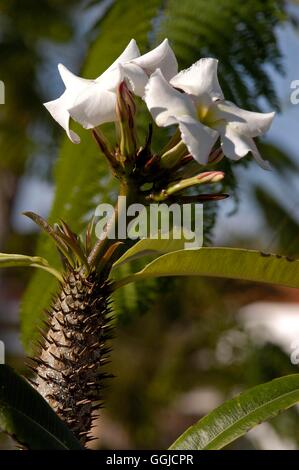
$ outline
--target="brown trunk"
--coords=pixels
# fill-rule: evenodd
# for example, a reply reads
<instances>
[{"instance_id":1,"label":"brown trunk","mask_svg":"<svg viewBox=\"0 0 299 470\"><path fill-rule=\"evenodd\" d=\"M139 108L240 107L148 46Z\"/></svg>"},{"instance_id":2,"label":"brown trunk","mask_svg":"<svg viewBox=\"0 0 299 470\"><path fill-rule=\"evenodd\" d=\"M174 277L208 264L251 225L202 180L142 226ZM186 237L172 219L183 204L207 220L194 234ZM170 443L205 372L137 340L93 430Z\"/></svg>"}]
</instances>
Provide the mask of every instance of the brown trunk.
<instances>
[{"instance_id":1,"label":"brown trunk","mask_svg":"<svg viewBox=\"0 0 299 470\"><path fill-rule=\"evenodd\" d=\"M82 277L78 272L73 272L68 275L54 304L49 314L48 329L39 358L33 360L37 363L36 374L36 388L62 419L70 428L84 446L90 439L90 433L95 416L94 410L101 407L101 391L103 387L103 380L108 376L103 371L102 365L107 362L107 356L109 349L107 342L111 337L111 312L109 304L110 289L107 281L98 282L94 273L87 278Z\"/></svg>"}]
</instances>

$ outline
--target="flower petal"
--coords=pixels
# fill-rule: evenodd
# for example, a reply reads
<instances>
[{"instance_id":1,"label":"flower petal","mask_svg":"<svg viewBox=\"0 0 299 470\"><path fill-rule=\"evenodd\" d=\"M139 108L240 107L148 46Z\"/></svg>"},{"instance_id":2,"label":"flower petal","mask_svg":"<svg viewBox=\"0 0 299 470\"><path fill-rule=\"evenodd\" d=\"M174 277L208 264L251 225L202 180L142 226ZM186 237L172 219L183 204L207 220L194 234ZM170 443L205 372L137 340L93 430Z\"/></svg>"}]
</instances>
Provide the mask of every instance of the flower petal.
<instances>
[{"instance_id":1,"label":"flower petal","mask_svg":"<svg viewBox=\"0 0 299 470\"><path fill-rule=\"evenodd\" d=\"M94 82L92 81L94 80L87 79L77 76L74 74L69 70L63 64L59 63L58 68L61 78L64 83L66 88L68 88L72 89L72 92L75 97L76 92L81 92L85 87Z\"/></svg>"},{"instance_id":2,"label":"flower petal","mask_svg":"<svg viewBox=\"0 0 299 470\"><path fill-rule=\"evenodd\" d=\"M276 112L266 113L260 113L247 111L240 108L234 104L228 101L218 101L213 106L217 119L223 120L229 123L230 128L235 130L236 133L245 135L249 137L255 137L264 134L270 127Z\"/></svg>"},{"instance_id":3,"label":"flower petal","mask_svg":"<svg viewBox=\"0 0 299 470\"><path fill-rule=\"evenodd\" d=\"M136 42L133 38L123 52L104 73L98 77L95 81L100 84L104 88L111 91L116 89L116 88L123 78L122 70L119 65L130 61L140 56L140 52Z\"/></svg>"},{"instance_id":4,"label":"flower petal","mask_svg":"<svg viewBox=\"0 0 299 470\"><path fill-rule=\"evenodd\" d=\"M67 97L67 92L63 92L65 93L59 98L55 100L43 104L50 113L55 120L64 128L69 138L72 142L77 144L80 143L80 137L76 133L71 130L69 126L70 116L67 110L68 103L69 101Z\"/></svg>"},{"instance_id":5,"label":"flower petal","mask_svg":"<svg viewBox=\"0 0 299 470\"><path fill-rule=\"evenodd\" d=\"M218 60L211 58L203 58L196 62L188 69L182 71L170 80L171 85L195 96L201 104L208 104L218 99L223 99L223 94L219 84L217 74Z\"/></svg>"},{"instance_id":6,"label":"flower petal","mask_svg":"<svg viewBox=\"0 0 299 470\"><path fill-rule=\"evenodd\" d=\"M259 165L263 168L267 170L271 169L271 164L267 161L263 160L253 139L250 137L243 134L239 134L230 124L225 126L220 129L221 137L221 145L225 156L233 160L238 160L245 156L250 152L251 152Z\"/></svg>"},{"instance_id":7,"label":"flower petal","mask_svg":"<svg viewBox=\"0 0 299 470\"><path fill-rule=\"evenodd\" d=\"M110 68L103 73L100 77L95 80L95 83L99 84L100 87L108 91L115 91L119 84L120 84L124 77L122 68L120 66L116 66L114 69L110 69Z\"/></svg>"},{"instance_id":8,"label":"flower petal","mask_svg":"<svg viewBox=\"0 0 299 470\"><path fill-rule=\"evenodd\" d=\"M141 67L131 62L123 65L121 67L123 71L123 75L128 81L130 87L134 94L143 98L145 90L145 87L148 81L148 76Z\"/></svg>"},{"instance_id":9,"label":"flower petal","mask_svg":"<svg viewBox=\"0 0 299 470\"><path fill-rule=\"evenodd\" d=\"M161 44L154 49L147 53L141 56L136 59L132 60L133 63L141 67L146 73L149 77L158 67L168 82L173 76L177 74L178 69L178 65L177 60L173 51L169 44L168 39L165 39Z\"/></svg>"},{"instance_id":10,"label":"flower petal","mask_svg":"<svg viewBox=\"0 0 299 470\"><path fill-rule=\"evenodd\" d=\"M249 138L248 139L250 143L251 150L251 154L252 152L254 158L260 167L264 169L265 170L270 170L272 169L271 165L269 161L263 159L253 139Z\"/></svg>"},{"instance_id":11,"label":"flower petal","mask_svg":"<svg viewBox=\"0 0 299 470\"><path fill-rule=\"evenodd\" d=\"M94 83L93 80L89 80L77 76L70 71L62 64L58 64L58 69L66 88L65 92L57 99L43 104L53 117L65 130L68 136L73 143L79 143L80 139L78 135L72 131L71 131L69 126L70 116L68 110L74 103L78 95L83 91Z\"/></svg>"},{"instance_id":12,"label":"flower petal","mask_svg":"<svg viewBox=\"0 0 299 470\"><path fill-rule=\"evenodd\" d=\"M111 65L104 73L105 73L112 70L117 67L117 65L125 63L137 58L140 56L140 52L137 44L134 38L129 43L128 45L122 53Z\"/></svg>"},{"instance_id":13,"label":"flower petal","mask_svg":"<svg viewBox=\"0 0 299 470\"><path fill-rule=\"evenodd\" d=\"M92 128L107 122L112 122L116 120L116 113L115 109L116 105L116 94L110 91L103 89L101 85L95 82L94 84L85 89L77 98L72 106L68 110L72 118L79 123L85 128Z\"/></svg>"},{"instance_id":14,"label":"flower petal","mask_svg":"<svg viewBox=\"0 0 299 470\"><path fill-rule=\"evenodd\" d=\"M187 147L191 155L201 164L206 164L208 161L209 155L214 144L219 136L218 132L204 125L194 118L190 116L183 116L178 119L181 136L183 141Z\"/></svg>"},{"instance_id":15,"label":"flower petal","mask_svg":"<svg viewBox=\"0 0 299 470\"><path fill-rule=\"evenodd\" d=\"M152 115L158 126L164 127L176 123L178 118L185 115L189 115L195 118L196 116L196 110L190 98L185 94L181 93L173 88L166 80L158 68L151 76L145 89L145 94L144 99L148 108Z\"/></svg>"}]
</instances>

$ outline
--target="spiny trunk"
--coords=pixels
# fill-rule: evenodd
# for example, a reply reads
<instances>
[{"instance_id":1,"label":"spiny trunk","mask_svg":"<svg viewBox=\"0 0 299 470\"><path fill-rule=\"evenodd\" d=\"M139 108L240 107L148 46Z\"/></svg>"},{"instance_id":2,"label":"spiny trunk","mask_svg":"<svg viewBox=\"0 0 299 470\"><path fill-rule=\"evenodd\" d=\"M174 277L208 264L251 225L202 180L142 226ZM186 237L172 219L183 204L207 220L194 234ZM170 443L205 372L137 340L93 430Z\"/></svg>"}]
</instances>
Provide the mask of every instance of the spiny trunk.
<instances>
[{"instance_id":1,"label":"spiny trunk","mask_svg":"<svg viewBox=\"0 0 299 470\"><path fill-rule=\"evenodd\" d=\"M39 357L33 360L37 363L35 382L37 389L61 418L70 428L84 446L91 439L90 433L95 416L94 412L101 407L101 391L103 387L103 380L108 376L103 372L102 365L107 362L107 356L109 349L107 342L111 337L111 311L109 305L110 288L107 280L100 282L94 273L85 278L77 272L70 272L61 287L61 291L49 313L48 330L44 337L45 340Z\"/></svg>"}]
</instances>

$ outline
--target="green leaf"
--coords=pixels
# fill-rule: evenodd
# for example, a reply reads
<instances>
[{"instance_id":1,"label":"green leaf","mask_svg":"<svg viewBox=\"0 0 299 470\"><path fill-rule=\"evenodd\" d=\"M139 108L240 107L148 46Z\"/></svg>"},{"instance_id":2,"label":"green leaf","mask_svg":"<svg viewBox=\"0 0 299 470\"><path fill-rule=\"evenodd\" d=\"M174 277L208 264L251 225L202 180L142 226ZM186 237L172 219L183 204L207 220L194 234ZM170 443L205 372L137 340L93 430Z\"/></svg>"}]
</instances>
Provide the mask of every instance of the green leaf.
<instances>
[{"instance_id":1,"label":"green leaf","mask_svg":"<svg viewBox=\"0 0 299 470\"><path fill-rule=\"evenodd\" d=\"M13 267L32 266L33 264L37 265L46 266L48 265L47 261L44 258L35 256L34 257L30 256L22 255L18 254L0 253L0 267L5 268L9 267Z\"/></svg>"},{"instance_id":2,"label":"green leaf","mask_svg":"<svg viewBox=\"0 0 299 470\"><path fill-rule=\"evenodd\" d=\"M188 429L174 442L170 448L172 450L216 450L221 449L241 436L258 424L273 417L282 411L296 404L299 400L299 374L292 374L255 387L226 402L217 408Z\"/></svg>"},{"instance_id":3,"label":"green leaf","mask_svg":"<svg viewBox=\"0 0 299 470\"><path fill-rule=\"evenodd\" d=\"M166 276L205 276L235 279L275 284L298 288L299 286L299 260L295 260L277 255L264 253L252 250L239 249L235 248L214 248L203 248L196 250L182 250L163 255L151 262L140 271L115 283L115 288L147 278Z\"/></svg>"},{"instance_id":4,"label":"green leaf","mask_svg":"<svg viewBox=\"0 0 299 470\"><path fill-rule=\"evenodd\" d=\"M50 266L47 260L41 257L37 256L29 256L17 254L12 254L0 253L0 268L17 267L34 267L39 268L50 273L59 280L62 281L62 277L58 271Z\"/></svg>"},{"instance_id":5,"label":"green leaf","mask_svg":"<svg viewBox=\"0 0 299 470\"><path fill-rule=\"evenodd\" d=\"M37 214L36 214L32 212L26 212L22 213L29 218L34 222L46 233L50 236L56 245L58 249L62 252L65 257L68 258L68 252L67 247L54 229L47 221Z\"/></svg>"},{"instance_id":6,"label":"green leaf","mask_svg":"<svg viewBox=\"0 0 299 470\"><path fill-rule=\"evenodd\" d=\"M37 391L23 378L18 375L8 365L0 365L0 427L7 433L16 439L19 443L32 450L39 450L48 449L52 450L65 449L82 449L81 445L71 432Z\"/></svg>"},{"instance_id":7,"label":"green leaf","mask_svg":"<svg viewBox=\"0 0 299 470\"><path fill-rule=\"evenodd\" d=\"M147 239L142 239L129 249L113 264L113 268L117 267L125 262L129 262L142 257L147 256L153 255L161 253L167 253L179 250L184 248L185 241L183 238L173 239L172 236L173 232L171 232L169 239Z\"/></svg>"}]
</instances>

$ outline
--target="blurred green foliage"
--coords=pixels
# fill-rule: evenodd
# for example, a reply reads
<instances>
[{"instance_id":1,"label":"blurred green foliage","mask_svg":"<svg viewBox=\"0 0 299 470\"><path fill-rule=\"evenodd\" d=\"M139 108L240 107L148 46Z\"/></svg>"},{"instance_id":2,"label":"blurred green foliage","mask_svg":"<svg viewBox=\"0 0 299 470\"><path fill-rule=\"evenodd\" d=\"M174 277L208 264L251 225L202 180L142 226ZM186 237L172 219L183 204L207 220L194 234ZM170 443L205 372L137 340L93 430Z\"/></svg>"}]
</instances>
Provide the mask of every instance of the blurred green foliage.
<instances>
[{"instance_id":1,"label":"blurred green foliage","mask_svg":"<svg viewBox=\"0 0 299 470\"><path fill-rule=\"evenodd\" d=\"M61 2L54 0L41 0L37 2L33 0L2 0L0 7L0 24L1 28L0 41L0 78L5 84L5 95L6 105L1 107L0 122L0 146L1 152L0 169L7 168L18 174L22 174L29 154L40 143L31 137L30 132L31 127L37 123L47 125L48 132L52 132L50 122L42 106L43 97L38 81L38 74L44 60L41 46L44 41L50 41L60 43L71 40L73 32L71 16L72 8L79 4L79 0L68 0Z\"/></svg>"},{"instance_id":2,"label":"blurred green foliage","mask_svg":"<svg viewBox=\"0 0 299 470\"><path fill-rule=\"evenodd\" d=\"M214 392L222 402L238 392L280 376L296 372L298 368L290 363L289 357L275 344L267 343L257 346L253 339L247 334L236 316L236 311L249 301L280 297L273 287L265 288L254 284L230 281L204 280L191 278L176 280L168 294L158 297L146 315L135 317L133 322L117 325L110 370L116 375L106 393L106 405L109 416L123 427L128 435L133 448L165 448L182 432L199 418L208 405L201 401L205 399L200 395L196 400L196 393L206 389L212 397ZM298 410L294 408L270 422L283 436L295 440L299 446L299 433L294 431L299 422ZM191 390L195 395L193 400L189 394ZM243 442L244 447L248 447L248 443Z\"/></svg>"}]
</instances>

